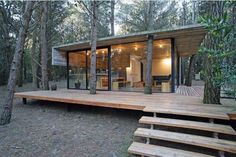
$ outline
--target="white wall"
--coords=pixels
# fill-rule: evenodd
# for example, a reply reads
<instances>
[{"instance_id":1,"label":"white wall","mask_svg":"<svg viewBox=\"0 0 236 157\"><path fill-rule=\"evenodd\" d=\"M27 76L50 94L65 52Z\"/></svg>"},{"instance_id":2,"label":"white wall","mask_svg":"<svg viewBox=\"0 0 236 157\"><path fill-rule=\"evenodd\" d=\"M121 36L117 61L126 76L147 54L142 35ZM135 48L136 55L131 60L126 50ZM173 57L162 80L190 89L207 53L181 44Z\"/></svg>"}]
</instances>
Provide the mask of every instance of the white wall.
<instances>
[{"instance_id":1,"label":"white wall","mask_svg":"<svg viewBox=\"0 0 236 157\"><path fill-rule=\"evenodd\" d=\"M165 58L167 59L153 59L152 68L152 75L155 76L167 76L171 74L171 62L170 58Z\"/></svg>"},{"instance_id":2,"label":"white wall","mask_svg":"<svg viewBox=\"0 0 236 157\"><path fill-rule=\"evenodd\" d=\"M133 84L133 82L137 82L141 81L141 63L137 61L133 60L130 60L130 67L126 68L127 80L128 81L132 82L131 83L131 87Z\"/></svg>"}]
</instances>

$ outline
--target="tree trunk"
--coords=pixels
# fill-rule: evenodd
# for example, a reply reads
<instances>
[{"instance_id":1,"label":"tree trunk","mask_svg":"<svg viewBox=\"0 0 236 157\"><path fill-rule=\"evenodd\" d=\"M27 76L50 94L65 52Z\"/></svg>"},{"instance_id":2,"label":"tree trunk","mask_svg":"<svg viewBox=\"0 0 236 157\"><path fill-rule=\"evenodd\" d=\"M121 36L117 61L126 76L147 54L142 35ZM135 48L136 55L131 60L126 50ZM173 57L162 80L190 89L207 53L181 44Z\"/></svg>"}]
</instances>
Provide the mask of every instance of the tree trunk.
<instances>
[{"instance_id":1,"label":"tree trunk","mask_svg":"<svg viewBox=\"0 0 236 157\"><path fill-rule=\"evenodd\" d=\"M111 22L110 20L111 24L111 36L114 36L115 33L114 28L114 12L115 4L115 0L111 0L111 20L110 18Z\"/></svg>"},{"instance_id":2,"label":"tree trunk","mask_svg":"<svg viewBox=\"0 0 236 157\"><path fill-rule=\"evenodd\" d=\"M152 64L153 48L153 35L149 35L148 37L147 46L146 68L145 86L144 90L144 94L152 94ZM147 19L148 23L147 30L150 31L154 29L154 14L153 16L155 2L151 1L149 1L148 15Z\"/></svg>"},{"instance_id":3,"label":"tree trunk","mask_svg":"<svg viewBox=\"0 0 236 157\"><path fill-rule=\"evenodd\" d=\"M33 85L32 85L34 89L37 89L38 87L38 83L37 72L37 68L38 66L35 60L37 60L36 55L37 52L36 51L37 37L35 33L33 33L32 49L31 52L31 65L32 71Z\"/></svg>"},{"instance_id":4,"label":"tree trunk","mask_svg":"<svg viewBox=\"0 0 236 157\"><path fill-rule=\"evenodd\" d=\"M144 93L147 94L152 94L152 59L153 43L153 37L151 34L149 37L148 35L147 50L147 57L146 72L146 77L145 84Z\"/></svg>"},{"instance_id":5,"label":"tree trunk","mask_svg":"<svg viewBox=\"0 0 236 157\"><path fill-rule=\"evenodd\" d=\"M22 87L23 85L23 81L24 75L23 70L24 64L23 66L24 62L24 53L23 51L21 62L19 69L20 69L18 73L18 80L17 81L18 87Z\"/></svg>"},{"instance_id":6,"label":"tree trunk","mask_svg":"<svg viewBox=\"0 0 236 157\"><path fill-rule=\"evenodd\" d=\"M90 74L90 94L96 94L96 54L97 38L97 27L98 5L98 1L94 0L90 3L92 3L92 15L91 32L91 57Z\"/></svg>"},{"instance_id":7,"label":"tree trunk","mask_svg":"<svg viewBox=\"0 0 236 157\"><path fill-rule=\"evenodd\" d=\"M42 84L42 89L45 90L49 90L49 86L48 73L48 64L47 59L48 61L47 43L47 36L46 32L47 28L47 1L44 1L42 5L42 14L41 19L40 36L41 52L41 66L42 78L41 77Z\"/></svg>"},{"instance_id":8,"label":"tree trunk","mask_svg":"<svg viewBox=\"0 0 236 157\"><path fill-rule=\"evenodd\" d=\"M10 71L10 74L7 87L7 95L5 101L3 105L2 111L0 119L0 125L4 125L10 123L12 113L13 101L14 94L17 78L17 73L18 73L21 62L24 46L26 36L29 25L30 18L33 10L34 1L27 1L24 13L22 17L22 24L20 28L18 38L16 42L15 52L14 55Z\"/></svg>"},{"instance_id":9,"label":"tree trunk","mask_svg":"<svg viewBox=\"0 0 236 157\"><path fill-rule=\"evenodd\" d=\"M194 65L195 58L195 54L190 57L188 70L185 81L185 85L188 86L192 86L192 79L194 68L193 64Z\"/></svg>"},{"instance_id":10,"label":"tree trunk","mask_svg":"<svg viewBox=\"0 0 236 157\"><path fill-rule=\"evenodd\" d=\"M215 71L214 66L214 64L221 64L219 63L215 63L218 61L216 61L210 56L205 55L205 75L206 73L205 79L204 94L203 103L210 104L220 104L220 95L221 85L214 82L214 78L216 77L217 73L220 73L220 71ZM224 6L225 2L221 1L215 1L213 2L209 2L210 7L209 10L209 15L212 16L220 18L221 17L222 19L224 12ZM218 41L211 35L209 33L206 37L205 41L205 45L207 49L215 50L216 45L218 45Z\"/></svg>"}]
</instances>

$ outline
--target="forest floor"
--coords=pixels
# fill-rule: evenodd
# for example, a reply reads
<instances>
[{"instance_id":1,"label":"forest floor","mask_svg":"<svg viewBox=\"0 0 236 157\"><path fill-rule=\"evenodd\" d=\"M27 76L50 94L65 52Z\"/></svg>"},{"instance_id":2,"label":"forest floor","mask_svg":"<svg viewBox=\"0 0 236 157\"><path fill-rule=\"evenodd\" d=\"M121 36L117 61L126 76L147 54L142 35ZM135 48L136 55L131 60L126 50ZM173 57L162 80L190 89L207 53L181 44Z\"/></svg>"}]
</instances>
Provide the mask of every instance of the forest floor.
<instances>
[{"instance_id":1,"label":"forest floor","mask_svg":"<svg viewBox=\"0 0 236 157\"><path fill-rule=\"evenodd\" d=\"M70 112L67 112L64 104L55 104L47 102L37 101L29 101L27 105L23 105L21 99L14 99L14 104L12 120L10 125L0 126L0 157L28 157L32 156L49 157L51 156L64 157L125 157L129 156L127 150L133 139L133 133L138 126L138 120L141 116L141 112L133 111L120 110L105 108L88 107L82 106L77 107ZM0 102L3 102L6 92L6 86L0 86ZM30 84L27 84L22 87L17 89L16 91L28 91L32 88Z\"/></svg>"},{"instance_id":2,"label":"forest floor","mask_svg":"<svg viewBox=\"0 0 236 157\"><path fill-rule=\"evenodd\" d=\"M133 133L140 125L138 121L142 115L142 112L113 109L99 107L83 106L75 105L69 113L66 109L66 105L61 103L55 103L43 101L30 101L24 106L21 99L15 98L12 119L10 125L0 126L0 157L29 157L33 156L48 157L128 157L132 157L126 152L133 139ZM6 95L6 86L0 86L0 106L2 103ZM16 89L17 92L24 91L32 91L32 84L24 84L24 86ZM57 84L59 88L65 88L65 81ZM203 82L193 82L194 85L203 85ZM229 103L236 103L232 100L223 100Z\"/></svg>"}]
</instances>

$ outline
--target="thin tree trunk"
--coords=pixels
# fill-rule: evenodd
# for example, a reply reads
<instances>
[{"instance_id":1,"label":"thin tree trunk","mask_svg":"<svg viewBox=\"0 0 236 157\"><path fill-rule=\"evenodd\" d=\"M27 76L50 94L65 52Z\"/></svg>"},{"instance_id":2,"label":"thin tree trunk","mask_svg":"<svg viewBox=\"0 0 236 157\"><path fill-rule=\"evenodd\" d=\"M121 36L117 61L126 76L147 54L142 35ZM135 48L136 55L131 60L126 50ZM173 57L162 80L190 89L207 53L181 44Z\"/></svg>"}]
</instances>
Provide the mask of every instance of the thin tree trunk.
<instances>
[{"instance_id":1,"label":"thin tree trunk","mask_svg":"<svg viewBox=\"0 0 236 157\"><path fill-rule=\"evenodd\" d=\"M10 123L12 113L13 101L14 94L17 78L17 73L18 73L21 62L24 46L26 36L29 25L30 18L33 10L34 1L27 1L26 4L25 10L22 19L22 24L20 28L18 38L16 42L15 52L10 71L10 74L7 87L7 95L5 101L3 105L2 111L0 119L0 125L4 125Z\"/></svg>"},{"instance_id":2,"label":"thin tree trunk","mask_svg":"<svg viewBox=\"0 0 236 157\"><path fill-rule=\"evenodd\" d=\"M147 55L146 60L147 58L146 65L146 71L145 84L144 93L147 94L152 94L152 64L153 48L153 36L151 35L148 36L147 47ZM150 31L154 29L154 8L155 2L151 1L149 1L148 16L147 18L148 22L147 30Z\"/></svg>"},{"instance_id":3,"label":"thin tree trunk","mask_svg":"<svg viewBox=\"0 0 236 157\"><path fill-rule=\"evenodd\" d=\"M23 85L23 81L24 75L23 71L24 63L24 53L23 51L21 62L19 69L20 69L18 73L18 82L17 80L18 87L22 87Z\"/></svg>"},{"instance_id":4,"label":"thin tree trunk","mask_svg":"<svg viewBox=\"0 0 236 157\"><path fill-rule=\"evenodd\" d=\"M115 33L114 28L114 12L115 4L115 0L111 0L111 20L110 18L111 22L111 36L114 36Z\"/></svg>"},{"instance_id":5,"label":"thin tree trunk","mask_svg":"<svg viewBox=\"0 0 236 157\"><path fill-rule=\"evenodd\" d=\"M98 2L95 0L94 0L90 3L92 3L92 17L91 30L92 28L91 35L91 57L90 74L90 94L96 94L96 54L97 38L97 26L98 6Z\"/></svg>"},{"instance_id":6,"label":"thin tree trunk","mask_svg":"<svg viewBox=\"0 0 236 157\"><path fill-rule=\"evenodd\" d=\"M220 104L220 93L221 87L220 85L215 83L214 80L216 74L221 72L219 71L215 71L214 66L214 64L219 64L221 63L217 63L217 61L208 56L205 56L205 72L206 74L205 79L204 94L203 103L210 104ZM221 17L222 19L224 12L224 6L225 2L221 1L215 1L213 2L209 2L210 6L209 11L209 15L214 16L219 18ZM216 45L218 45L218 41L212 36L208 34L206 37L205 44L205 45L208 49L215 50Z\"/></svg>"},{"instance_id":7,"label":"thin tree trunk","mask_svg":"<svg viewBox=\"0 0 236 157\"><path fill-rule=\"evenodd\" d=\"M41 65L42 79L41 77L42 83L42 89L45 90L49 90L49 86L48 73L48 64L47 59L48 61L47 43L47 36L46 32L47 28L47 1L44 1L42 5L42 12L41 21L40 36L41 52Z\"/></svg>"},{"instance_id":8,"label":"thin tree trunk","mask_svg":"<svg viewBox=\"0 0 236 157\"><path fill-rule=\"evenodd\" d=\"M145 94L152 94L152 59L153 43L153 36L151 35L148 36L147 47L147 57L146 72L145 86L144 91Z\"/></svg>"},{"instance_id":9,"label":"thin tree trunk","mask_svg":"<svg viewBox=\"0 0 236 157\"><path fill-rule=\"evenodd\" d=\"M195 54L190 57L188 70L185 81L185 85L188 86L192 86L192 78L194 69L193 64L194 66L195 57L196 55Z\"/></svg>"},{"instance_id":10,"label":"thin tree trunk","mask_svg":"<svg viewBox=\"0 0 236 157\"><path fill-rule=\"evenodd\" d=\"M36 46L37 38L35 33L33 33L33 37L31 55L31 64L32 72L33 84L33 88L36 89L38 88L38 84L37 71L37 66L38 66L36 62L33 60L37 60L36 55Z\"/></svg>"}]
</instances>

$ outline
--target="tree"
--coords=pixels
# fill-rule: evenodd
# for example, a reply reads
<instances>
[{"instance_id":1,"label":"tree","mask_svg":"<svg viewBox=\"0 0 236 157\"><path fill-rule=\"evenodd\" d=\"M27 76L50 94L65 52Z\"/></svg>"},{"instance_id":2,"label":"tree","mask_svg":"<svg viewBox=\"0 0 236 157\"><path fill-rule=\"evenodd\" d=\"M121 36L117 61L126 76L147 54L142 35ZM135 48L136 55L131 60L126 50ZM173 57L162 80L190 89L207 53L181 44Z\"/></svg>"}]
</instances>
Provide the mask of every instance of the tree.
<instances>
[{"instance_id":1,"label":"tree","mask_svg":"<svg viewBox=\"0 0 236 157\"><path fill-rule=\"evenodd\" d=\"M111 0L111 5L110 3L111 7L111 15L110 19L111 27L111 36L114 36L115 33L114 28L114 19L115 5L115 0Z\"/></svg>"},{"instance_id":2,"label":"tree","mask_svg":"<svg viewBox=\"0 0 236 157\"><path fill-rule=\"evenodd\" d=\"M120 34L125 34L143 31L147 31L148 29L148 22L147 18L148 14L148 9L149 5L148 1L135 1L131 4L126 4L118 1L117 5L120 5L117 7L119 10L117 16L117 22L120 24L121 28L120 32L117 33ZM153 15L153 26L155 30L157 29L170 28L176 26L178 23L178 14L177 12L178 10L176 1L170 1L160 0L158 1L152 1L156 4L152 7L154 8Z\"/></svg>"},{"instance_id":3,"label":"tree","mask_svg":"<svg viewBox=\"0 0 236 157\"><path fill-rule=\"evenodd\" d=\"M205 66L205 70L204 72L205 78L204 95L203 102L209 104L220 104L220 95L222 83L224 82L225 78L223 74L223 63L226 57L232 54L232 52L229 48L230 38L230 33L232 30L231 26L227 23L228 17L227 13L225 10L225 6L226 2L222 1L215 1L213 2L206 2L209 8L206 16L201 19L203 24L204 24L208 31L208 33L204 41L204 45L201 49L202 54L203 53L205 58L204 62Z\"/></svg>"},{"instance_id":4,"label":"tree","mask_svg":"<svg viewBox=\"0 0 236 157\"><path fill-rule=\"evenodd\" d=\"M91 13L92 17L91 28L91 57L90 74L90 83L89 81L90 87L90 94L96 94L96 54L97 38L97 26L98 10L98 2L95 0L93 0L91 3L92 7L92 11Z\"/></svg>"},{"instance_id":5,"label":"tree","mask_svg":"<svg viewBox=\"0 0 236 157\"><path fill-rule=\"evenodd\" d=\"M45 2L42 2L42 14L41 19L40 36L41 54L41 64L42 80L41 78L42 84L42 89L47 90L49 90L49 86L48 71L48 57L47 36L47 22L48 6L47 1L43 1Z\"/></svg>"},{"instance_id":6,"label":"tree","mask_svg":"<svg viewBox=\"0 0 236 157\"><path fill-rule=\"evenodd\" d=\"M152 67L153 45L153 35L149 35L148 38L147 45L147 49L146 66L146 73L145 84L144 93L147 94L152 94ZM147 29L148 31L152 31L154 28L154 8L155 2L153 1L149 1L148 8L148 14L147 18L148 24Z\"/></svg>"},{"instance_id":7,"label":"tree","mask_svg":"<svg viewBox=\"0 0 236 157\"><path fill-rule=\"evenodd\" d=\"M3 108L0 116L0 124L2 125L10 123L12 112L13 104L13 100L14 94L17 78L17 73L18 73L22 58L24 47L25 40L28 28L31 15L33 10L34 2L35 1L27 1L26 4L24 12L22 18L22 24L20 27L18 38L16 42L16 44L14 56L11 66L9 80L8 78L7 92L7 96L3 105Z\"/></svg>"},{"instance_id":8,"label":"tree","mask_svg":"<svg viewBox=\"0 0 236 157\"><path fill-rule=\"evenodd\" d=\"M194 70L194 65L193 67L195 58L196 55L195 54L191 56L189 60L189 65L186 77L185 81L185 85L188 86L192 86L192 78Z\"/></svg>"},{"instance_id":9,"label":"tree","mask_svg":"<svg viewBox=\"0 0 236 157\"><path fill-rule=\"evenodd\" d=\"M14 46L16 36L18 33L18 29L15 28L19 25L19 20L13 18L13 15L17 16L21 15L21 2L13 1L0 1L0 24L1 22L0 29L0 51L1 49L0 58L0 85L6 84L9 76L9 71L13 57L14 53Z\"/></svg>"}]
</instances>

